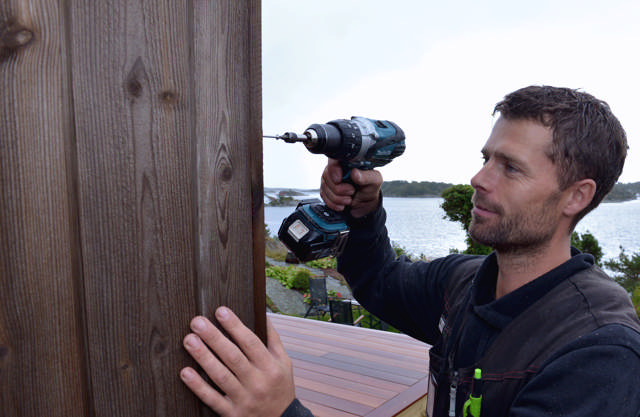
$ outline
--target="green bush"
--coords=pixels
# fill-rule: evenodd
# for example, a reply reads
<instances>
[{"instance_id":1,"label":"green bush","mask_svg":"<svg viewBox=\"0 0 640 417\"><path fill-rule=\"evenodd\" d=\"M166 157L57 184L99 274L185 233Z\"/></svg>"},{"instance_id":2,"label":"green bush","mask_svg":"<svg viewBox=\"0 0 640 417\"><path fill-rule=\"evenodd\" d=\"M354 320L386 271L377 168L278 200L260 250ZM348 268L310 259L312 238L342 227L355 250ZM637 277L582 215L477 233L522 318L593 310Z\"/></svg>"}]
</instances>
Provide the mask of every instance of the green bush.
<instances>
[{"instance_id":1,"label":"green bush","mask_svg":"<svg viewBox=\"0 0 640 417\"><path fill-rule=\"evenodd\" d=\"M277 280L289 289L295 289L305 291L309 291L309 285L308 280L312 273L308 269L299 267L291 266L281 267L283 266L270 266L265 269L265 274L266 276Z\"/></svg>"},{"instance_id":2,"label":"green bush","mask_svg":"<svg viewBox=\"0 0 640 417\"><path fill-rule=\"evenodd\" d=\"M336 269L337 267L337 261L335 257L327 257L319 259L310 261L306 263L306 265L312 268L323 269Z\"/></svg>"},{"instance_id":3,"label":"green bush","mask_svg":"<svg viewBox=\"0 0 640 417\"><path fill-rule=\"evenodd\" d=\"M292 274L288 277L288 281L286 285L288 289L294 289L304 291L309 291L309 279L311 276L311 272L308 270L303 268L299 268L296 272Z\"/></svg>"},{"instance_id":4,"label":"green bush","mask_svg":"<svg viewBox=\"0 0 640 417\"><path fill-rule=\"evenodd\" d=\"M640 286L639 286L637 287L636 287L632 295L632 302L634 305L637 314L640 319Z\"/></svg>"},{"instance_id":5,"label":"green bush","mask_svg":"<svg viewBox=\"0 0 640 417\"><path fill-rule=\"evenodd\" d=\"M265 270L265 274L266 276L277 280L286 285L287 279L287 273L288 275L287 269L292 267L287 267L287 268L279 266L268 266Z\"/></svg>"},{"instance_id":6,"label":"green bush","mask_svg":"<svg viewBox=\"0 0 640 417\"><path fill-rule=\"evenodd\" d=\"M628 256L623 247L620 247L620 254L617 260L611 259L604 262L604 264L607 268L616 273L613 277L621 286L630 293L634 293L635 289L640 288L640 252L634 253Z\"/></svg>"},{"instance_id":7,"label":"green bush","mask_svg":"<svg viewBox=\"0 0 640 417\"><path fill-rule=\"evenodd\" d=\"M574 231L571 236L571 245L575 247L582 252L590 254L594 257L596 265L601 266L601 260L603 256L603 251L596 238L588 231L582 234Z\"/></svg>"}]
</instances>

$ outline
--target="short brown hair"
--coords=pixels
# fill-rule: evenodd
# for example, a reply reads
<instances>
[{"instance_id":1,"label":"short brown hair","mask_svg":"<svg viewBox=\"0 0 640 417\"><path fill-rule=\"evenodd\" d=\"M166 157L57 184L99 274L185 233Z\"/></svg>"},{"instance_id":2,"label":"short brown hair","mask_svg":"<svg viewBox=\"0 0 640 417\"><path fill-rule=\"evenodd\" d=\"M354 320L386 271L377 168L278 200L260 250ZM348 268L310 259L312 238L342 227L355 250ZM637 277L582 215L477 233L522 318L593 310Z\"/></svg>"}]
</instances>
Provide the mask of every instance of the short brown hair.
<instances>
[{"instance_id":1,"label":"short brown hair","mask_svg":"<svg viewBox=\"0 0 640 417\"><path fill-rule=\"evenodd\" d=\"M525 119L537 121L553 131L552 147L548 150L548 156L557 168L558 180L561 190L582 179L593 179L596 184L595 194L589 205L575 216L573 227L589 212L595 208L611 190L622 172L628 148L626 134L621 124L613 114L608 104L586 93L571 89L546 86L529 86L509 94L495 106L494 113L499 112L501 116L507 119Z\"/></svg>"}]
</instances>

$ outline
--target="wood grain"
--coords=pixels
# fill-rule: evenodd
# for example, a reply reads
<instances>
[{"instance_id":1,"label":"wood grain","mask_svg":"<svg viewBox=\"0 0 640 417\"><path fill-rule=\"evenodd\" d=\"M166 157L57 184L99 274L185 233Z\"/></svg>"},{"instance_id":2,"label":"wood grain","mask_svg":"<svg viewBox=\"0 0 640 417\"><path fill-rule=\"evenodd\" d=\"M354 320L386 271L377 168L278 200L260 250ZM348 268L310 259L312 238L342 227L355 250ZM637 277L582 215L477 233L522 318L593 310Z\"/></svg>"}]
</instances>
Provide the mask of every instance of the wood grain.
<instances>
[{"instance_id":1,"label":"wood grain","mask_svg":"<svg viewBox=\"0 0 640 417\"><path fill-rule=\"evenodd\" d=\"M0 415L10 417L48 414L55 416L83 416L89 409L84 362L84 342L82 331L81 273L79 259L74 182L73 135L65 31L69 23L58 2L35 1L1 1L0 7Z\"/></svg>"},{"instance_id":2,"label":"wood grain","mask_svg":"<svg viewBox=\"0 0 640 417\"><path fill-rule=\"evenodd\" d=\"M260 65L260 1L189 2L116 0L108 1L1 1L0 6L0 331L0 405L3 415L190 416L209 414L178 379L179 368L192 363L181 344L191 318L197 314L210 315L222 303L234 309L246 323L264 337L265 327Z\"/></svg>"},{"instance_id":3,"label":"wood grain","mask_svg":"<svg viewBox=\"0 0 640 417\"><path fill-rule=\"evenodd\" d=\"M196 192L198 204L197 227L198 232L197 263L201 299L199 305L202 314L211 317L215 308L222 304L231 305L250 327L255 328L254 297L263 295L254 293L253 262L245 262L254 254L253 232L261 233L254 223L254 214L257 210L253 206L257 181L261 181L252 165L257 166L262 160L256 154L261 151L261 146L254 143L259 140L260 124L249 118L256 115L255 99L256 85L245 81L256 77L256 55L247 46L256 47L255 15L259 13L259 3L254 1L238 2L194 2L194 41L195 105L197 112L195 123L196 153ZM262 261L259 271L265 269Z\"/></svg>"}]
</instances>

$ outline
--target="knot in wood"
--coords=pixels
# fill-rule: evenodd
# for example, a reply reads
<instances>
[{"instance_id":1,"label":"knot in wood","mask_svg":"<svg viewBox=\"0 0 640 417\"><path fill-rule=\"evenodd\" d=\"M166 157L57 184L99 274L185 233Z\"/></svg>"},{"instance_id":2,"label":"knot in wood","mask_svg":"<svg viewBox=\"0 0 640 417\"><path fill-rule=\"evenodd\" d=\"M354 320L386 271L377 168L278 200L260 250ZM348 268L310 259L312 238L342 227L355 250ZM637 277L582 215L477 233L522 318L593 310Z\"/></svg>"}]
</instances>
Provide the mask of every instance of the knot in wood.
<instances>
[{"instance_id":1,"label":"knot in wood","mask_svg":"<svg viewBox=\"0 0 640 417\"><path fill-rule=\"evenodd\" d=\"M162 102L166 104L173 104L177 102L177 95L174 91L168 90L164 91L159 94L159 97Z\"/></svg>"},{"instance_id":2,"label":"knot in wood","mask_svg":"<svg viewBox=\"0 0 640 417\"><path fill-rule=\"evenodd\" d=\"M142 93L142 86L140 82L136 79L129 79L127 82L126 86L127 92L131 95L135 97L140 97Z\"/></svg>"},{"instance_id":3,"label":"knot in wood","mask_svg":"<svg viewBox=\"0 0 640 417\"><path fill-rule=\"evenodd\" d=\"M35 35L33 31L18 23L10 20L4 22L0 21L0 61L2 61L11 55L16 53L17 50L28 45L34 39Z\"/></svg>"},{"instance_id":4,"label":"knot in wood","mask_svg":"<svg viewBox=\"0 0 640 417\"><path fill-rule=\"evenodd\" d=\"M130 96L134 98L138 98L142 96L144 88L143 85L148 85L148 78L144 66L144 64L141 57L138 57L134 63L131 69L127 75L124 82L124 88L126 93Z\"/></svg>"},{"instance_id":5,"label":"knot in wood","mask_svg":"<svg viewBox=\"0 0 640 417\"><path fill-rule=\"evenodd\" d=\"M166 343L162 342L158 342L154 344L153 349L154 354L158 355L161 354L167 350L167 346Z\"/></svg>"},{"instance_id":6,"label":"knot in wood","mask_svg":"<svg viewBox=\"0 0 640 417\"><path fill-rule=\"evenodd\" d=\"M227 182L231 181L233 177L233 172L232 168L228 165L224 165L226 166L223 166L220 172L220 176L222 180L222 181Z\"/></svg>"}]
</instances>

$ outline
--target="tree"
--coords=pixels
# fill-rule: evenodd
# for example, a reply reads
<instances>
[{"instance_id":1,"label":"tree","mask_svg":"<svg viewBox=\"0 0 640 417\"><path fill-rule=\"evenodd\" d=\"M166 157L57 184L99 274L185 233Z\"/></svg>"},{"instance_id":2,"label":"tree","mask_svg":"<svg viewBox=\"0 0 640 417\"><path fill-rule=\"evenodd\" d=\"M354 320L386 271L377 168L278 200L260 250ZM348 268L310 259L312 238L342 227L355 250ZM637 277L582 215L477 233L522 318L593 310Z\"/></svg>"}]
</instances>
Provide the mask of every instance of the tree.
<instances>
[{"instance_id":1,"label":"tree","mask_svg":"<svg viewBox=\"0 0 640 417\"><path fill-rule=\"evenodd\" d=\"M441 208L445 211L445 219L462 223L464 230L468 231L469 226L471 219L471 211L473 207L472 198L474 191L472 185L455 185L444 190L441 195L445 201L441 204Z\"/></svg>"},{"instance_id":2,"label":"tree","mask_svg":"<svg viewBox=\"0 0 640 417\"><path fill-rule=\"evenodd\" d=\"M479 244L472 239L469 233L469 227L471 220L471 211L473 207L472 198L474 191L472 186L459 184L448 188L441 193L445 201L441 204L441 208L445 211L445 219L461 223L466 233L465 242L468 246L462 253L469 254L489 254L492 250L490 247Z\"/></svg>"},{"instance_id":3,"label":"tree","mask_svg":"<svg viewBox=\"0 0 640 417\"><path fill-rule=\"evenodd\" d=\"M612 277L617 282L630 293L635 293L640 287L640 253L635 253L630 256L626 255L624 248L620 247L621 251L617 261L613 259L605 261L604 265L612 271L619 274ZM635 295L640 299L640 294Z\"/></svg>"},{"instance_id":4,"label":"tree","mask_svg":"<svg viewBox=\"0 0 640 417\"><path fill-rule=\"evenodd\" d=\"M591 254L594 257L596 265L601 266L601 260L603 255L603 251L596 238L588 231L582 234L574 231L571 236L571 245L575 247L582 252Z\"/></svg>"},{"instance_id":5,"label":"tree","mask_svg":"<svg viewBox=\"0 0 640 417\"><path fill-rule=\"evenodd\" d=\"M631 298L637 314L640 319L640 286L637 286L633 293Z\"/></svg>"}]
</instances>

